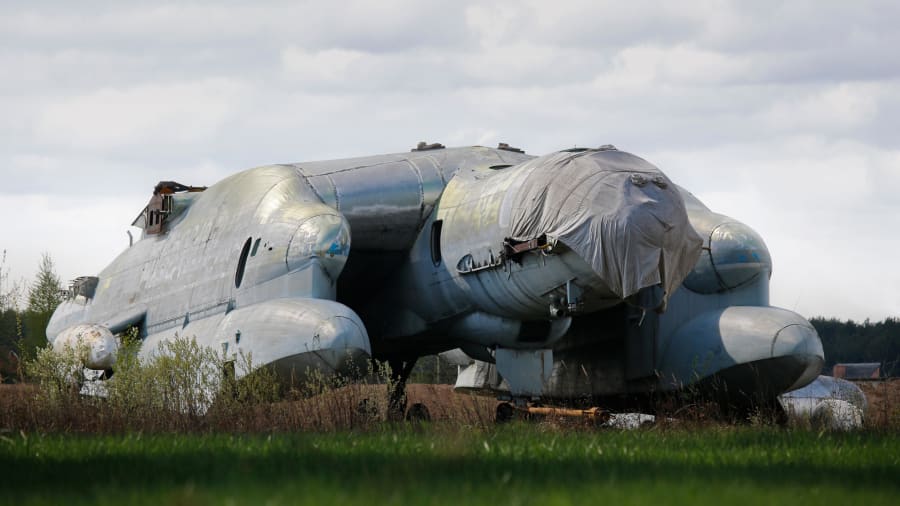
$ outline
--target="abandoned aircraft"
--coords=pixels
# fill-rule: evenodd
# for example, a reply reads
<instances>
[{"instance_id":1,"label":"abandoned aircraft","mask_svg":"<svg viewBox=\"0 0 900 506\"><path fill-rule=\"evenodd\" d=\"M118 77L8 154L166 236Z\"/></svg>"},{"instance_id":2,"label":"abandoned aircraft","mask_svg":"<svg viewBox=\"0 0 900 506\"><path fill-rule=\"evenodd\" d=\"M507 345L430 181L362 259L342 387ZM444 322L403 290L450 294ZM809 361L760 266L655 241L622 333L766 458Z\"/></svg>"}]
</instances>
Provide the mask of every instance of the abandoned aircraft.
<instances>
[{"instance_id":1,"label":"abandoned aircraft","mask_svg":"<svg viewBox=\"0 0 900 506\"><path fill-rule=\"evenodd\" d=\"M535 398L621 398L709 383L724 384L730 394L774 396L813 381L825 359L814 328L799 315L767 305L771 260L763 240L748 226L711 211L649 162L608 145L593 149L570 149L535 158L511 146L452 148L422 142L410 152L351 159L264 166L240 172L206 188L162 181L134 223L143 234L97 276L79 278L48 324L47 335L54 347L81 340L91 347L88 370L115 370L116 345L112 335L137 327L145 355L177 335L190 336L230 357L250 352L255 363L270 365L284 378L311 368L343 374L368 357L388 361L402 385L418 357L442 352L463 367L456 387L491 391L523 405Z\"/></svg>"}]
</instances>

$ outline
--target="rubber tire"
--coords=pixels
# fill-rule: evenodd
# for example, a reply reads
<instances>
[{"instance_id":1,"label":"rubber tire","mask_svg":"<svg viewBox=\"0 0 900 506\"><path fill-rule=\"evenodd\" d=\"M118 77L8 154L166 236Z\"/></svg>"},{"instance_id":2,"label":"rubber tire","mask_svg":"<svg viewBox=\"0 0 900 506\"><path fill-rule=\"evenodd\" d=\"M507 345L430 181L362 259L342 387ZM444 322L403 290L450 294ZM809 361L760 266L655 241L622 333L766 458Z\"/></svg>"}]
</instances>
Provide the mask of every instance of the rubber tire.
<instances>
[{"instance_id":1,"label":"rubber tire","mask_svg":"<svg viewBox=\"0 0 900 506\"><path fill-rule=\"evenodd\" d=\"M414 403L407 411L405 418L407 422L417 423L424 422L431 422L431 417L430 412L426 405L422 403Z\"/></svg>"}]
</instances>

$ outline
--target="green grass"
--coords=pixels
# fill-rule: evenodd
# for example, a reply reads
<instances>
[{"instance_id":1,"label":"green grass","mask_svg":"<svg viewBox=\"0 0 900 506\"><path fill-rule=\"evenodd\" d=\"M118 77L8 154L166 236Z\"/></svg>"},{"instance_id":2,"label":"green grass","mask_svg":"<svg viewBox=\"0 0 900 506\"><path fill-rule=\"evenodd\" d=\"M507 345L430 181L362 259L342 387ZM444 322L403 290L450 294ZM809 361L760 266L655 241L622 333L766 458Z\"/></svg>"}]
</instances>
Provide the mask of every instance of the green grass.
<instances>
[{"instance_id":1,"label":"green grass","mask_svg":"<svg viewBox=\"0 0 900 506\"><path fill-rule=\"evenodd\" d=\"M125 436L7 435L0 438L0 503L19 504L476 504L792 504L889 504L900 504L900 440L896 433L861 433L839 434L765 428L713 428L701 430L597 431L562 431L534 425L515 424L487 432L437 426L418 430L396 428L364 433L241 435L129 435Z\"/></svg>"}]
</instances>

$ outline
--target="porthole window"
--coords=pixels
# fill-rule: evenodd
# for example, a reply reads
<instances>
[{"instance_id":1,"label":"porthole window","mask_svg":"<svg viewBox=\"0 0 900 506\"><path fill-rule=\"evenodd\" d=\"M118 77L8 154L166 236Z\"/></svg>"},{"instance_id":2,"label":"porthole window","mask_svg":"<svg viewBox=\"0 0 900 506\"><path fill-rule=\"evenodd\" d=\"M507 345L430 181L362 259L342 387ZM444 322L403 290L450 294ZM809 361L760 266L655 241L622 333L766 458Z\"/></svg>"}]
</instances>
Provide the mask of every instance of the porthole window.
<instances>
[{"instance_id":1,"label":"porthole window","mask_svg":"<svg viewBox=\"0 0 900 506\"><path fill-rule=\"evenodd\" d=\"M240 288L245 269L246 264L251 248L252 238L248 238L245 242L240 255L235 276L235 288Z\"/></svg>"}]
</instances>

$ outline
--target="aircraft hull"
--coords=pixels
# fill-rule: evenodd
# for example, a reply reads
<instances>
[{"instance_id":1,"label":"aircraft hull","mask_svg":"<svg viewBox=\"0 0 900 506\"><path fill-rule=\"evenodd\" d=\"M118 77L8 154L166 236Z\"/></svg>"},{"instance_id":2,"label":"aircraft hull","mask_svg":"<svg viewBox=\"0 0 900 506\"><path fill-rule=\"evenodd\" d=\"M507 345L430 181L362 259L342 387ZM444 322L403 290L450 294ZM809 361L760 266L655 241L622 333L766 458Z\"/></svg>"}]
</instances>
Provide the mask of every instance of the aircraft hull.
<instances>
[{"instance_id":1,"label":"aircraft hull","mask_svg":"<svg viewBox=\"0 0 900 506\"><path fill-rule=\"evenodd\" d=\"M142 339L141 354L150 357L176 336L193 338L233 361L246 354L257 365L271 365L290 381L309 370L347 374L366 356L397 363L458 347L487 363L502 354L508 378L540 377L551 360L554 369L542 391L548 397L624 395L677 390L718 375L736 385L752 385L740 370L764 370L770 391L800 386L821 362L821 344L809 323L791 312L767 306L771 259L761 238L747 226L711 211L646 160L610 147L567 150L536 158L511 149L467 148L429 149L361 158L264 166L239 172L203 190L163 181L134 225L144 227L144 235L58 309L47 328L49 340L77 323L97 324L116 334L135 327ZM503 388L490 379L472 387ZM540 355L540 361L515 358Z\"/></svg>"},{"instance_id":2,"label":"aircraft hull","mask_svg":"<svg viewBox=\"0 0 900 506\"><path fill-rule=\"evenodd\" d=\"M329 374L351 374L354 370L365 369L364 358L371 354L371 347L363 323L349 308L335 301L304 298L283 298L262 302L190 323L184 326L148 336L142 343L141 354L147 357L159 352L162 343L180 336L196 340L200 345L209 347L221 354L224 360L242 364L241 354L255 366L273 365L285 381L295 380L302 384L307 373L314 370ZM239 378L248 371L237 367L235 372Z\"/></svg>"}]
</instances>

